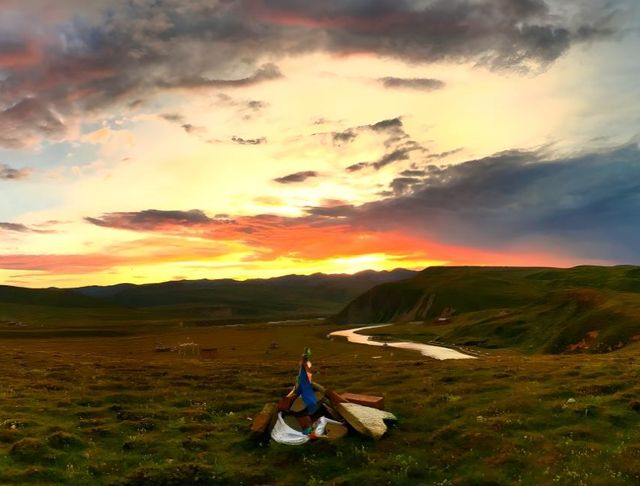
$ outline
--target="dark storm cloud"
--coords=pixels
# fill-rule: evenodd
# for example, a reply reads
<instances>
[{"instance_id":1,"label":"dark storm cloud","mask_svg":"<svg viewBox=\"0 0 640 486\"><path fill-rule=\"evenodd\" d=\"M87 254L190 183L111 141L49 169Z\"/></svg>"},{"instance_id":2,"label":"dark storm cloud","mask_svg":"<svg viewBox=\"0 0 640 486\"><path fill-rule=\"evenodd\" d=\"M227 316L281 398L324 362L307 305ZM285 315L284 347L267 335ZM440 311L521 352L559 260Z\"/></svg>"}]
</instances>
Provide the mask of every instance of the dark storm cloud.
<instances>
[{"instance_id":1,"label":"dark storm cloud","mask_svg":"<svg viewBox=\"0 0 640 486\"><path fill-rule=\"evenodd\" d=\"M340 214L341 221L347 220L355 227L404 230L424 234L448 243L494 248L516 243L523 244L551 240L559 242L578 256L640 263L640 226L636 223L640 209L640 151L636 143L612 150L561 158L551 158L540 152L508 151L484 158L446 167L429 166L423 172L423 177L399 177L390 185L395 197L353 208L342 208Z\"/></svg>"},{"instance_id":2,"label":"dark storm cloud","mask_svg":"<svg viewBox=\"0 0 640 486\"><path fill-rule=\"evenodd\" d=\"M445 84L443 81L435 79L423 78L409 78L387 77L377 79L386 88L402 88L419 90L430 91L436 90L444 88Z\"/></svg>"},{"instance_id":3,"label":"dark storm cloud","mask_svg":"<svg viewBox=\"0 0 640 486\"><path fill-rule=\"evenodd\" d=\"M6 180L4 181L13 180L21 180L27 178L32 172L28 169L16 169L0 162L0 180Z\"/></svg>"},{"instance_id":4,"label":"dark storm cloud","mask_svg":"<svg viewBox=\"0 0 640 486\"><path fill-rule=\"evenodd\" d=\"M525 68L532 64L544 65L558 58L574 43L609 35L611 31L611 5L603 2L601 7L590 5L587 14L581 15L579 21L563 17L550 9L549 4L542 0L376 0L368 2L338 0L319 2L299 2L292 0L266 0L259 3L263 16L283 26L313 29L324 33L323 45L325 49L347 52L367 51L412 61L471 60L497 68Z\"/></svg>"},{"instance_id":5,"label":"dark storm cloud","mask_svg":"<svg viewBox=\"0 0 640 486\"><path fill-rule=\"evenodd\" d=\"M298 183L306 181L307 179L314 178L318 177L318 173L314 171L302 171L285 176L274 179L274 181L283 184Z\"/></svg>"},{"instance_id":6,"label":"dark storm cloud","mask_svg":"<svg viewBox=\"0 0 640 486\"><path fill-rule=\"evenodd\" d=\"M53 3L49 9L35 8L36 2L4 1L3 9L12 19L11 25L3 25L0 46L0 146L18 148L42 139L62 138L70 121L114 104L124 107L166 89L242 88L283 77L273 60L313 52L345 53L364 52L411 62L468 61L498 69L536 69L547 65L566 52L572 44L606 37L616 33L613 11L615 4L603 2L603 7L574 5L579 14L568 16L552 10L544 0L372 0L325 0L321 2L302 2L290 0L245 0L229 1L173 0L107 1L84 2L67 0Z\"/></svg>"},{"instance_id":7,"label":"dark storm cloud","mask_svg":"<svg viewBox=\"0 0 640 486\"><path fill-rule=\"evenodd\" d=\"M37 11L15 5L15 25L13 31L3 32L3 36L27 37L24 45L34 45L41 58L14 59L20 51L3 52L0 42L0 111L0 146L12 148L21 147L45 138L54 139L63 137L68 126L63 120L74 120L86 114L116 104L131 109L131 103L166 89L241 88L283 77L277 66L264 60L260 51L254 52L252 26L243 24L240 6L231 7L228 3L190 1L180 2L171 0L154 2L144 0L140 2L113 2L104 13L90 5L80 6L59 22L52 22L44 13L41 20Z\"/></svg>"},{"instance_id":8,"label":"dark storm cloud","mask_svg":"<svg viewBox=\"0 0 640 486\"><path fill-rule=\"evenodd\" d=\"M148 230L155 230L165 225L171 225L192 226L213 223L217 220L208 217L203 211L199 210L180 211L178 210L164 210L150 209L137 212L118 212L105 214L100 217L86 217L85 221L98 226L121 229L139 230L143 231Z\"/></svg>"}]
</instances>

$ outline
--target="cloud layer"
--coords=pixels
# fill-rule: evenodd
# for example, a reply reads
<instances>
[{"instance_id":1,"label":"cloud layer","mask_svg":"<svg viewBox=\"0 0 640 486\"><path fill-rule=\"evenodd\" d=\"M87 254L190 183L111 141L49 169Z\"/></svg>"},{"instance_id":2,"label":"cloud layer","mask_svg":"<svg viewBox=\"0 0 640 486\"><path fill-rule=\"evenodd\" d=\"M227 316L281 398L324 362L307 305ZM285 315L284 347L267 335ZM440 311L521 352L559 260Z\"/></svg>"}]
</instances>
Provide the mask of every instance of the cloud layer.
<instances>
[{"instance_id":1,"label":"cloud layer","mask_svg":"<svg viewBox=\"0 0 640 486\"><path fill-rule=\"evenodd\" d=\"M357 247L359 251L397 251L409 240L404 252L418 252L440 245L437 256L446 259L445 247L472 248L487 252L495 250L509 253L523 251L564 255L577 261L581 259L640 262L640 229L636 223L640 208L640 152L636 143L611 150L561 158L552 158L541 152L509 151L447 167L428 165L414 171L415 177L398 177L391 185L404 187L397 195L359 206L341 205L308 208L307 216L292 218L269 215L222 219L210 218L200 211L147 211L128 213L113 213L86 220L101 226L130 230L187 234L215 240L240 240L256 249L277 255L324 256ZM332 244L321 245L315 253L308 245L315 237ZM347 243L363 234L369 235L368 243ZM388 241L383 235L396 235ZM451 259L460 257L451 253Z\"/></svg>"},{"instance_id":2,"label":"cloud layer","mask_svg":"<svg viewBox=\"0 0 640 486\"><path fill-rule=\"evenodd\" d=\"M339 0L304 2L293 0L62 0L55 2L0 0L0 182L3 198L0 215L0 279L13 277L6 269L42 271L27 278L38 284L98 283L181 275L198 278L207 270L234 277L290 271L337 271L446 262L461 264L559 264L602 261L640 262L640 237L633 217L638 214L638 147L632 144L599 151L593 147L630 140L638 124L634 106L636 67L628 61L637 47L637 33L624 29L639 16L621 15L632 0ZM549 143L541 150L516 149ZM136 191L121 192L134 180Z\"/></svg>"},{"instance_id":3,"label":"cloud layer","mask_svg":"<svg viewBox=\"0 0 640 486\"><path fill-rule=\"evenodd\" d=\"M87 217L86 221L94 225L122 229L129 229L139 231L158 231L164 228L170 228L183 226L187 227L196 225L209 224L216 221L207 216L203 211L199 210L182 211L176 210L162 210L150 209L137 212L124 212L110 213L99 218L91 217Z\"/></svg>"},{"instance_id":4,"label":"cloud layer","mask_svg":"<svg viewBox=\"0 0 640 486\"><path fill-rule=\"evenodd\" d=\"M0 39L0 68L4 74L0 81L0 147L19 148L43 139L60 139L74 119L109 105L130 106L160 91L179 89L240 88L281 78L283 74L273 61L285 55L292 56L320 51L339 54L366 53L414 62L469 61L498 69L524 69L544 67L565 53L574 44L610 36L615 33L613 7L590 8L570 18L552 10L544 0L399 0L298 2L290 0L248 0L203 2L199 0L143 0L136 2L117 0L113 2L62 2L48 10L30 8L17 2L6 2L4 15L0 20L4 35ZM437 80L387 77L380 81L387 86L435 90L441 86Z\"/></svg>"},{"instance_id":5,"label":"cloud layer","mask_svg":"<svg viewBox=\"0 0 640 486\"><path fill-rule=\"evenodd\" d=\"M640 151L636 143L609 150L567 157L553 158L543 153L512 150L455 165L442 167L427 164L410 172L411 177L401 176L392 181L391 188L396 195L379 202L374 202L357 207L349 206L330 208L310 209L311 214L350 223L355 228L377 228L384 231L404 229L411 234L434 238L445 243L470 245L481 248L538 247L550 252L560 249L582 258L640 262L640 228L636 223L640 211Z\"/></svg>"}]
</instances>

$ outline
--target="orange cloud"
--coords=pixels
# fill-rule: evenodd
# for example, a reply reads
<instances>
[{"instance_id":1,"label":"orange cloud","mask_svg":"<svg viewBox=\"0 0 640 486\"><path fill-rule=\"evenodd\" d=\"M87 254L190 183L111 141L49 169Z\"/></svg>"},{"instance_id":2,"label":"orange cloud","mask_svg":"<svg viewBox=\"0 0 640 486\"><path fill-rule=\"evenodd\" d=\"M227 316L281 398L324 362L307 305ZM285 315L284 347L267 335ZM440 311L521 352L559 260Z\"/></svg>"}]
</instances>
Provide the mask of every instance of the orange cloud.
<instances>
[{"instance_id":1,"label":"orange cloud","mask_svg":"<svg viewBox=\"0 0 640 486\"><path fill-rule=\"evenodd\" d=\"M143 232L160 233L179 238L188 237L195 241L201 240L230 243L246 249L247 255L241 261L259 263L285 258L300 261L314 261L377 254L385 255L389 259L396 259L400 262L437 261L454 264L547 265L567 266L575 262L568 258L526 249L516 250L506 254L496 250L487 250L437 242L430 237L392 230L376 230L354 227L346 222L342 224L333 219L327 222L322 217L310 216L294 218L272 215L245 216L223 219L210 218L202 211L166 211L149 210L132 213L110 213L98 218L89 218L88 221L99 226Z\"/></svg>"},{"instance_id":2,"label":"orange cloud","mask_svg":"<svg viewBox=\"0 0 640 486\"><path fill-rule=\"evenodd\" d=\"M354 272L366 269L421 268L431 265L500 265L567 266L580 263L569 258L523 249L507 253L441 243L423 235L413 235L394 230L374 230L356 227L315 216L293 218L271 215L244 216L232 219L209 218L204 212L194 211L144 211L137 213L110 213L90 221L108 231L123 230L148 235L142 238L110 245L87 254L16 254L0 256L0 270L38 272L28 277L55 285L113 283L132 280L149 282L170 279L177 274L192 278L201 278L204 272L215 272L216 276L242 277L267 277L290 273L312 273L318 271L330 273Z\"/></svg>"},{"instance_id":3,"label":"orange cloud","mask_svg":"<svg viewBox=\"0 0 640 486\"><path fill-rule=\"evenodd\" d=\"M177 262L205 261L209 259L214 259L229 253L229 248L222 245L213 246L181 239L161 237L142 239L127 243L109 246L102 251L85 254L26 254L0 255L0 269L38 271L57 275L89 274L123 266L132 267L143 265L158 265Z\"/></svg>"}]
</instances>

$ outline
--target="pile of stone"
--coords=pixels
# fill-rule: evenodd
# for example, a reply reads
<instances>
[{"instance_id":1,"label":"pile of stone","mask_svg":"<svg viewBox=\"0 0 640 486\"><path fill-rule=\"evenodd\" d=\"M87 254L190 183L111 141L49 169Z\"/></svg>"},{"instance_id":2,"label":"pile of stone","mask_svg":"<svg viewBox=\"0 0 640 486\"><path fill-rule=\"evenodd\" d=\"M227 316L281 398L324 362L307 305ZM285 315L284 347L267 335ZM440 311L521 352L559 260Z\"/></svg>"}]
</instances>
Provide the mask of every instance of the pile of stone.
<instances>
[{"instance_id":1,"label":"pile of stone","mask_svg":"<svg viewBox=\"0 0 640 486\"><path fill-rule=\"evenodd\" d=\"M393 414L384 410L384 397L350 393L340 393L326 389L318 383L311 383L317 403L317 408L310 413L301 395L284 397L277 403L268 403L252 420L250 431L250 439L266 444L270 440L289 445L300 445L312 440L337 440L349 433L357 433L378 441L387 433L389 424L394 424L397 420Z\"/></svg>"}]
</instances>

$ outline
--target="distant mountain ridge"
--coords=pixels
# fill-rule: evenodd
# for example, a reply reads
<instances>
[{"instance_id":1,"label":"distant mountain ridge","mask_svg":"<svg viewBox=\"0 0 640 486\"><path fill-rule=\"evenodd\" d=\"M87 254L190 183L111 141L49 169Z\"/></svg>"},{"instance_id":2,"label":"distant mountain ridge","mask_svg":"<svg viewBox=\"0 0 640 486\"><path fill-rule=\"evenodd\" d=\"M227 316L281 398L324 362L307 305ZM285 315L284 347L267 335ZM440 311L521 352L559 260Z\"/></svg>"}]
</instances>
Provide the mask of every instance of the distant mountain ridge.
<instances>
[{"instance_id":1,"label":"distant mountain ridge","mask_svg":"<svg viewBox=\"0 0 640 486\"><path fill-rule=\"evenodd\" d=\"M32 289L4 286L0 286L0 303L23 304L73 308L102 307L133 309L151 309L159 315L165 314L173 317L182 316L205 319L214 319L232 316L238 318L317 316L326 316L334 314L357 295L380 283L397 281L415 276L417 272L404 269L396 269L389 271L366 271L353 274L336 274L288 275L273 278L238 281L230 279L207 280L187 280L137 285L128 283L106 286L93 286L65 289Z\"/></svg>"},{"instance_id":2,"label":"distant mountain ridge","mask_svg":"<svg viewBox=\"0 0 640 486\"><path fill-rule=\"evenodd\" d=\"M38 305L52 307L98 308L112 305L89 296L74 292L72 290L55 288L37 289L0 285L0 304L9 304Z\"/></svg>"},{"instance_id":3,"label":"distant mountain ridge","mask_svg":"<svg viewBox=\"0 0 640 486\"><path fill-rule=\"evenodd\" d=\"M640 267L634 266L601 267L597 266L579 266L570 269L524 267L430 267L408 279L381 284L370 289L352 301L332 319L338 324L351 324L424 322L430 324L436 322L453 323L444 335L445 342L493 347L513 347L550 352L587 349L594 350L612 350L640 340Z\"/></svg>"}]
</instances>

